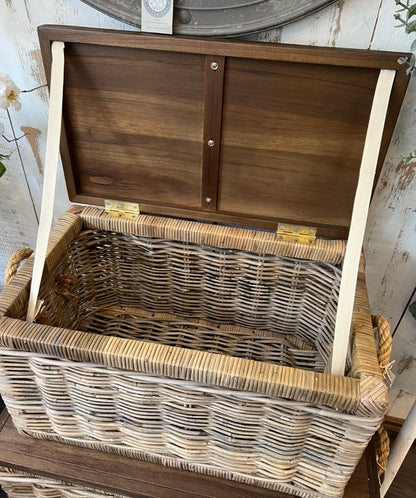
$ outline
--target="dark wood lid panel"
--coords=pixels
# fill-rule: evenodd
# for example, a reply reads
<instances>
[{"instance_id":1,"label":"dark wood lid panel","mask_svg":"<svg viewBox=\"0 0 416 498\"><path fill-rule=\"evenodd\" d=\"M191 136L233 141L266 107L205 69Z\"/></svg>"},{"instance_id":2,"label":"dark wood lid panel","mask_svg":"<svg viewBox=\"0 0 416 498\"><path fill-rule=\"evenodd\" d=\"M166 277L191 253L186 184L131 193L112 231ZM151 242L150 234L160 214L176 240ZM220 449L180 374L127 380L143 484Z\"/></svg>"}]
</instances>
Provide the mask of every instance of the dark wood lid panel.
<instances>
[{"instance_id":1,"label":"dark wood lid panel","mask_svg":"<svg viewBox=\"0 0 416 498\"><path fill-rule=\"evenodd\" d=\"M125 200L148 202L197 208L201 203L203 116L205 58L201 55L170 53L79 44L69 44L65 50L65 91L64 95L65 123L70 145L71 164L65 164L67 176L73 174L76 191L71 197L86 196L99 199L116 197Z\"/></svg>"},{"instance_id":2,"label":"dark wood lid panel","mask_svg":"<svg viewBox=\"0 0 416 498\"><path fill-rule=\"evenodd\" d=\"M318 236L347 237L373 94L380 69L395 69L396 73L377 169L379 174L409 80L395 53L162 36L76 27L46 26L38 28L48 79L51 65L50 43L55 40L64 41L66 58L63 132L61 142L61 153L71 200L101 205L106 198L138 202L143 212L274 229L279 220L318 227ZM219 62L217 71L210 69L213 62Z\"/></svg>"},{"instance_id":3,"label":"dark wood lid panel","mask_svg":"<svg viewBox=\"0 0 416 498\"><path fill-rule=\"evenodd\" d=\"M379 70L296 64L272 61L257 61L254 67L251 60L230 58L227 62L227 69L224 87L224 104L222 132L219 209L237 214L247 212L262 217L273 215L280 220L295 219L302 220L307 224L326 224L343 226L346 230L349 225L373 95Z\"/></svg>"}]
</instances>

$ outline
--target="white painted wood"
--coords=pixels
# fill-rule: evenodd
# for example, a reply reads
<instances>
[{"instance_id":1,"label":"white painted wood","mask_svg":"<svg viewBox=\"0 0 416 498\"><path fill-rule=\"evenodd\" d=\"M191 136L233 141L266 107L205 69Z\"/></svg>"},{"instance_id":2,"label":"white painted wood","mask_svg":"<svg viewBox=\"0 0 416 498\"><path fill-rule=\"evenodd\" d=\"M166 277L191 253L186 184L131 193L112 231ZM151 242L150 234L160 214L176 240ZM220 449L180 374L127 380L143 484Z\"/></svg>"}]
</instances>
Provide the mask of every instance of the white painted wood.
<instances>
[{"instance_id":1,"label":"white painted wood","mask_svg":"<svg viewBox=\"0 0 416 498\"><path fill-rule=\"evenodd\" d=\"M400 154L405 155L416 147L416 79L412 78L410 84L375 194L370 211L365 244L367 260L367 278L372 312L386 314L394 331L416 283L416 249L414 228L416 224L416 160L406 164L399 159Z\"/></svg>"},{"instance_id":2,"label":"white painted wood","mask_svg":"<svg viewBox=\"0 0 416 498\"><path fill-rule=\"evenodd\" d=\"M407 310L393 339L391 360L395 362L392 370L396 377L393 386L393 388L416 396L416 321L410 312Z\"/></svg>"},{"instance_id":3,"label":"white painted wood","mask_svg":"<svg viewBox=\"0 0 416 498\"><path fill-rule=\"evenodd\" d=\"M335 328L333 350L331 362L331 373L337 375L344 375L346 357L348 348L358 270L371 195L388 106L396 71L381 69L374 95L363 152L358 183L354 201L349 234L343 266Z\"/></svg>"},{"instance_id":4,"label":"white painted wood","mask_svg":"<svg viewBox=\"0 0 416 498\"><path fill-rule=\"evenodd\" d=\"M416 147L416 79L412 77L390 146L379 183L372 202L366 236L367 272L371 307L375 313L383 312L389 320L394 330L416 283L416 249L414 228L416 224L416 161L406 165L400 161L399 156L406 155ZM392 2L383 1L371 48L381 50L408 51L411 38L405 34L404 29L391 28L398 23L391 21L397 6Z\"/></svg>"},{"instance_id":5,"label":"white painted wood","mask_svg":"<svg viewBox=\"0 0 416 498\"><path fill-rule=\"evenodd\" d=\"M416 438L416 402L415 402L395 441L390 452L383 482L380 489L380 496L383 498L387 492L396 475L410 448Z\"/></svg>"},{"instance_id":6,"label":"white painted wood","mask_svg":"<svg viewBox=\"0 0 416 498\"><path fill-rule=\"evenodd\" d=\"M316 13L303 19L283 27L278 40L285 43L354 48L369 48L381 1L377 0L341 0Z\"/></svg>"},{"instance_id":7,"label":"white painted wood","mask_svg":"<svg viewBox=\"0 0 416 498\"><path fill-rule=\"evenodd\" d=\"M403 420L404 421L408 415L413 404L416 400L416 395L401 390L397 390L393 387L389 393L389 405L388 416Z\"/></svg>"},{"instance_id":8,"label":"white painted wood","mask_svg":"<svg viewBox=\"0 0 416 498\"><path fill-rule=\"evenodd\" d=\"M37 300L47 251L49 236L52 224L53 212L54 207L61 131L63 100L64 76L64 43L61 41L53 41L51 48L52 56L48 128L46 146L45 168L44 177L42 201L34 263L27 314L27 321L32 322L40 308L40 304Z\"/></svg>"},{"instance_id":9,"label":"white painted wood","mask_svg":"<svg viewBox=\"0 0 416 498\"><path fill-rule=\"evenodd\" d=\"M25 246L34 248L36 239L38 216L40 210L47 123L48 103L48 91L44 88L34 92L21 95L22 108L20 112L10 111L17 136L23 129L31 134L19 141L22 162L16 153L7 164L7 173L0 180L0 289L2 285L5 268L10 255L18 248ZM46 83L36 29L39 24L64 24L103 27L115 29L134 29L95 10L78 0L5 0L0 2L0 72L8 73L21 89L30 89ZM54 220L69 206L62 170L60 166L58 176L56 201ZM11 136L5 113L0 108L0 122L6 126L6 136ZM7 151L4 141L0 140L0 150Z\"/></svg>"},{"instance_id":10,"label":"white painted wood","mask_svg":"<svg viewBox=\"0 0 416 498\"><path fill-rule=\"evenodd\" d=\"M392 347L392 358L395 362L393 368L396 378L390 395L392 399L387 415L404 419L412 402L416 399L416 321L405 308L416 284L416 160L407 165L400 161L399 156L406 155L416 147L416 78L412 78L402 108L370 210L365 243L367 266L366 271L371 310L375 313L384 314L389 320L394 331L398 325ZM397 23L392 21L396 7L395 2L383 1L370 49L404 51L409 51L410 39L401 28L393 28ZM400 318L405 309L403 320L399 323Z\"/></svg>"}]
</instances>

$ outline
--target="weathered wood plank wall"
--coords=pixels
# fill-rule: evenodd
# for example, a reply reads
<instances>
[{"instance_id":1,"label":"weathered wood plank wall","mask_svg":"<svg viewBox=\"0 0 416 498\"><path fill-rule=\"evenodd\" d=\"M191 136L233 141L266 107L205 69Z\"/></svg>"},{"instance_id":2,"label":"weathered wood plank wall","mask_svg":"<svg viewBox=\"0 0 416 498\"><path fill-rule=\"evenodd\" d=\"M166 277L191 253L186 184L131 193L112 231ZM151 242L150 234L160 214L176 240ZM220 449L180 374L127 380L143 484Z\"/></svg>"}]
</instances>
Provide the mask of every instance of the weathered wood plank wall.
<instances>
[{"instance_id":1,"label":"weathered wood plank wall","mask_svg":"<svg viewBox=\"0 0 416 498\"><path fill-rule=\"evenodd\" d=\"M416 162L405 164L399 160L400 153L405 155L416 146L416 77L411 83L372 203L365 244L368 285L373 312L383 314L388 317L396 333L394 341L394 357L396 361L396 389L401 398L416 395L416 388L411 379L416 374L416 322L406 308L416 286L416 202ZM41 196L41 185L47 121L47 92L43 89L22 96L22 111L11 113L15 134L29 133L20 142L20 155L16 152L8 164L8 172L0 181L0 274L3 275L7 259L14 250L22 246L34 247ZM334 4L306 18L281 28L250 37L263 41L372 49L407 51L411 42L401 29L396 29L393 16L396 6L394 0L340 0ZM41 24L52 23L126 29L132 28L88 7L79 0L4 0L0 5L0 72L9 73L21 89L30 89L45 82L35 27ZM60 173L55 213L57 217L68 205L63 179ZM6 136L11 137L12 133L6 114L0 110L0 120L6 127Z\"/></svg>"}]
</instances>

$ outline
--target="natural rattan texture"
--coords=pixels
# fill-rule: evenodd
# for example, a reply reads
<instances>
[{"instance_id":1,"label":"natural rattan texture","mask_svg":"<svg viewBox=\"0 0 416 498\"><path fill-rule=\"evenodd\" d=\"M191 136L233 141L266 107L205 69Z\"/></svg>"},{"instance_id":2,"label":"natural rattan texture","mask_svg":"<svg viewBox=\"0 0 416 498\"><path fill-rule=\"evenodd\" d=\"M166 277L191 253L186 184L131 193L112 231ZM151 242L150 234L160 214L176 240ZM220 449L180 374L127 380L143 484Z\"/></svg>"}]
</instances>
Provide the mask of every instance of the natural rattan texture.
<instances>
[{"instance_id":1,"label":"natural rattan texture","mask_svg":"<svg viewBox=\"0 0 416 498\"><path fill-rule=\"evenodd\" d=\"M8 498L102 498L106 497L115 498L126 498L121 495L101 492L73 484L73 485L39 476L0 467L0 485L7 494Z\"/></svg>"},{"instance_id":2,"label":"natural rattan texture","mask_svg":"<svg viewBox=\"0 0 416 498\"><path fill-rule=\"evenodd\" d=\"M244 482L293 493L297 488L306 497L340 496L369 439L380 424L380 418L368 418L340 414L328 409L253 393L227 390L204 385L77 363L3 351L0 360L0 388L15 424L25 432L40 438L53 439L58 435L64 441L95 448L110 450L167 465L235 479ZM31 395L23 402L25 390Z\"/></svg>"},{"instance_id":3,"label":"natural rattan texture","mask_svg":"<svg viewBox=\"0 0 416 498\"><path fill-rule=\"evenodd\" d=\"M206 350L269 361L258 356L262 349L267 357L267 342L271 351L276 346L280 351L286 344L279 345L279 333L297 338L310 346L303 360L303 366L314 368L316 359L309 354L312 345L321 356L321 367L329 360L341 271L333 265L324 263L195 244L98 230L83 230L72 242L49 278L45 279L40 297L46 302L40 320L51 325L124 337L154 341L175 346ZM270 331L268 339L250 338L254 332L247 330L245 336L236 329L215 332L214 325L219 323ZM140 319L141 309L155 313L167 313L184 318L168 320L164 328L161 322L150 326L150 318ZM193 316L212 322L199 327L185 321ZM281 361L281 365L300 366L294 361ZM121 307L133 308L123 314ZM250 344L256 349L258 353L252 353Z\"/></svg>"},{"instance_id":4,"label":"natural rattan texture","mask_svg":"<svg viewBox=\"0 0 416 498\"><path fill-rule=\"evenodd\" d=\"M342 496L343 489L372 434L377 430L387 405L387 393L378 364L365 287L363 265L360 270L354 312L349 377L333 376L322 372L330 351L334 318L344 244L320 241L316 247L277 242L271 233L147 216L131 221L114 219L88 208L83 213L67 212L52 233L41 291L44 306L36 323L24 322L33 260L27 262L3 291L0 302L0 389L17 429L27 434L134 456L156 462L280 490L306 497Z\"/></svg>"}]
</instances>

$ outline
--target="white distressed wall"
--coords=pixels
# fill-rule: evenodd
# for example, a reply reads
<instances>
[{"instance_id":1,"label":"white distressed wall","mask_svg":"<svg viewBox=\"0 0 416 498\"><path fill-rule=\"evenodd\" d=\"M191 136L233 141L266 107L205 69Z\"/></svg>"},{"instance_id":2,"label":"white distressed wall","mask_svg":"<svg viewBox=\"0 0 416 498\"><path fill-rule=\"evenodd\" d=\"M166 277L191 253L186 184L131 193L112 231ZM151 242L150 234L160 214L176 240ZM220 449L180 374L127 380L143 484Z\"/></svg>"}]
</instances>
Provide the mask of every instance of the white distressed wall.
<instances>
[{"instance_id":1,"label":"white distressed wall","mask_svg":"<svg viewBox=\"0 0 416 498\"><path fill-rule=\"evenodd\" d=\"M394 398L398 396L393 415L403 416L410 400L416 393L416 321L405 308L416 286L416 161L405 166L398 158L416 147L416 77L410 85L372 204L365 241L368 287L373 313L383 313L391 322L393 329L397 329L394 340L393 355L396 361L395 370L399 374L396 381ZM47 121L47 92L42 89L36 92L22 95L22 110L18 112L11 111L14 129L17 136L26 131L31 134L20 141L20 157L16 152L8 165L8 171L0 181L0 274L3 275L7 259L14 250L23 246L34 247L40 203L42 173ZM279 29L249 37L274 42L384 50L407 51L411 41L402 30L396 28L393 16L396 6L393 0L341 0L318 13ZM21 89L30 89L45 82L36 32L37 25L49 23L121 29L133 29L96 11L77 0L1 0L0 5L0 72L9 73ZM65 188L60 173L55 213L55 217L62 213L68 205ZM6 127L6 137L12 135L6 114L0 109L0 119Z\"/></svg>"}]
</instances>

